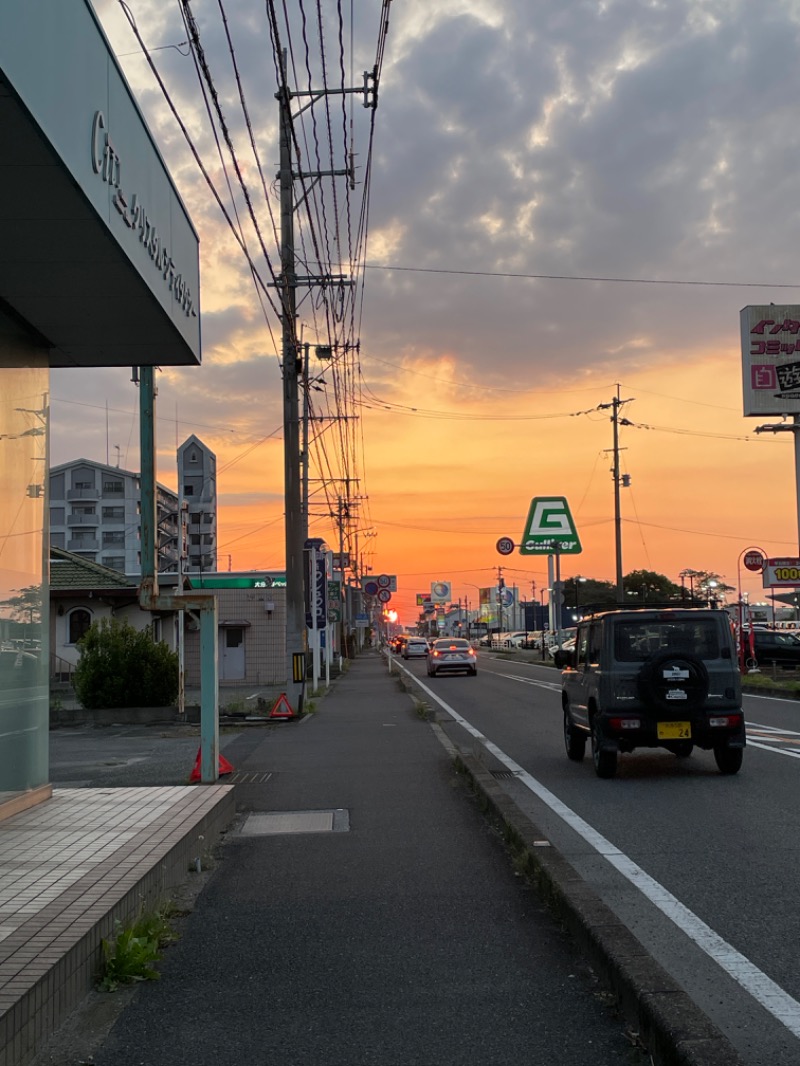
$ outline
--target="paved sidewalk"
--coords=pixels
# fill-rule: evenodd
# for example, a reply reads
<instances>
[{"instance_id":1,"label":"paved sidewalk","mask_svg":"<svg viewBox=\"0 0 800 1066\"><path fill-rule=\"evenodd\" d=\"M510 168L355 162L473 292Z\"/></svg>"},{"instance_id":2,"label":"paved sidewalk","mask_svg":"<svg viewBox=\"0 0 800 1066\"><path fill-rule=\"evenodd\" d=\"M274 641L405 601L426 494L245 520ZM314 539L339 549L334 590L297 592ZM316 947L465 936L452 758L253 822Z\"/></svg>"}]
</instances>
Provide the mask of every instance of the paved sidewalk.
<instances>
[{"instance_id":1,"label":"paved sidewalk","mask_svg":"<svg viewBox=\"0 0 800 1066\"><path fill-rule=\"evenodd\" d=\"M182 939L165 953L160 981L141 986L94 1057L95 1066L170 1066L187 1061L196 1066L301 1066L388 1066L535 1063L590 1066L643 1064L583 963L530 888L515 875L501 842L455 780L450 756L377 654L357 658L313 716L281 727L239 749L236 791L240 815L224 846L222 860L189 919Z\"/></svg>"},{"instance_id":2,"label":"paved sidewalk","mask_svg":"<svg viewBox=\"0 0 800 1066\"><path fill-rule=\"evenodd\" d=\"M206 787L56 789L49 800L0 821L0 1066L21 1066L91 990L96 980L101 938L112 936L115 920L129 921L146 901L158 903L186 878L188 866L234 817L233 788L222 784Z\"/></svg>"}]
</instances>

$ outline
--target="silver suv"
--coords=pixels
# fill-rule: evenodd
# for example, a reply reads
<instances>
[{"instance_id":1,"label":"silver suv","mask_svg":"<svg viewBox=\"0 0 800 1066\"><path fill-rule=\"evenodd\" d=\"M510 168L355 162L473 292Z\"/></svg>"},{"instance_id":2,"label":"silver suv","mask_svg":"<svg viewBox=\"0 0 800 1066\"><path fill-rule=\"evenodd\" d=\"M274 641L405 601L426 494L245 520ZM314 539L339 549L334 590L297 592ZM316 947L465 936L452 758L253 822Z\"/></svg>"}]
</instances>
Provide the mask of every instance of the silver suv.
<instances>
[{"instance_id":1,"label":"silver suv","mask_svg":"<svg viewBox=\"0 0 800 1066\"><path fill-rule=\"evenodd\" d=\"M619 753L631 752L638 747L663 747L680 757L690 756L694 746L713 751L719 771L732 775L740 769L746 740L741 700L741 682L729 618L724 611L701 609L610 610L584 619L578 627L575 650L562 674L562 698L566 752L571 761L582 761L589 738L596 772L603 779L615 776Z\"/></svg>"}]
</instances>

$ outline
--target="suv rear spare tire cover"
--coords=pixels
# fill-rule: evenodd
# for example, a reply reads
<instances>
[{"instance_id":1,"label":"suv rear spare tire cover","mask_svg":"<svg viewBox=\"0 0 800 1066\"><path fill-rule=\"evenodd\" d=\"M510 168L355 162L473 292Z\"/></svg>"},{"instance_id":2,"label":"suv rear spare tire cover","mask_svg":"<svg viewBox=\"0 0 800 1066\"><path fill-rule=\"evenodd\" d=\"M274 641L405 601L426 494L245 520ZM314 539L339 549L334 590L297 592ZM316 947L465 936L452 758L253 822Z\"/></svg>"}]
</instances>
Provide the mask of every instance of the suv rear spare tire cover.
<instances>
[{"instance_id":1,"label":"suv rear spare tire cover","mask_svg":"<svg viewBox=\"0 0 800 1066\"><path fill-rule=\"evenodd\" d=\"M698 657L690 653L663 652L644 663L638 677L639 695L643 702L654 705L660 710L678 714L683 710L693 711L703 706L708 694L709 681L706 667Z\"/></svg>"}]
</instances>

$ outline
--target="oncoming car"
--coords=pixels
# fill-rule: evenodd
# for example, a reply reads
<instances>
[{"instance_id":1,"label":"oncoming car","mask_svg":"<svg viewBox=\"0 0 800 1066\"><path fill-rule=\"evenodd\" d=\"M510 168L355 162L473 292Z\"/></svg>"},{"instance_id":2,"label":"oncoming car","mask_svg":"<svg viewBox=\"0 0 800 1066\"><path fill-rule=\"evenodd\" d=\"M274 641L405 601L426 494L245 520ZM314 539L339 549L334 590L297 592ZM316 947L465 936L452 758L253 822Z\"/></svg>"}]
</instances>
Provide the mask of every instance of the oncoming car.
<instances>
[{"instance_id":1,"label":"oncoming car","mask_svg":"<svg viewBox=\"0 0 800 1066\"><path fill-rule=\"evenodd\" d=\"M712 751L721 773L734 775L741 767L746 738L741 698L741 681L729 619L724 611L707 609L613 610L583 619L578 628L576 647L562 676L562 698L566 752L569 759L581 762L589 739L597 776L608 779L616 774L618 755L642 747L663 747L678 757L688 757L695 746Z\"/></svg>"},{"instance_id":2,"label":"oncoming car","mask_svg":"<svg viewBox=\"0 0 800 1066\"><path fill-rule=\"evenodd\" d=\"M466 672L469 676L477 676L477 658L474 650L468 640L461 638L439 638L434 641L429 653L427 672L429 676L435 676L440 673Z\"/></svg>"}]
</instances>

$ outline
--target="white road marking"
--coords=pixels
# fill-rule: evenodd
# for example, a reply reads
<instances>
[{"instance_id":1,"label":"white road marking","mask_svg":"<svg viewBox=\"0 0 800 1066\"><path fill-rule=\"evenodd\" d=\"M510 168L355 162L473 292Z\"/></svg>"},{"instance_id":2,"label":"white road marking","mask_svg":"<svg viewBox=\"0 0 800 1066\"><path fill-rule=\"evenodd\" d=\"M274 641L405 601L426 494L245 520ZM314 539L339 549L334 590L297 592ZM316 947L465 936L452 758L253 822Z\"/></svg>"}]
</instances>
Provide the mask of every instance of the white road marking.
<instances>
[{"instance_id":1,"label":"white road marking","mask_svg":"<svg viewBox=\"0 0 800 1066\"><path fill-rule=\"evenodd\" d=\"M414 675L406 670L423 690L494 756L589 845L603 857L735 981L796 1037L800 1037L800 1003L789 995L775 982L723 939L665 888L566 805L554 794L507 755Z\"/></svg>"},{"instance_id":2,"label":"white road marking","mask_svg":"<svg viewBox=\"0 0 800 1066\"><path fill-rule=\"evenodd\" d=\"M747 746L795 758L800 758L800 751L780 747L770 744L765 744L754 741L748 735L747 742Z\"/></svg>"}]
</instances>

